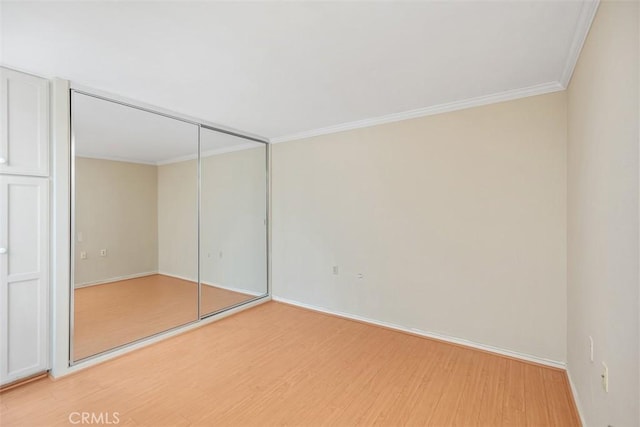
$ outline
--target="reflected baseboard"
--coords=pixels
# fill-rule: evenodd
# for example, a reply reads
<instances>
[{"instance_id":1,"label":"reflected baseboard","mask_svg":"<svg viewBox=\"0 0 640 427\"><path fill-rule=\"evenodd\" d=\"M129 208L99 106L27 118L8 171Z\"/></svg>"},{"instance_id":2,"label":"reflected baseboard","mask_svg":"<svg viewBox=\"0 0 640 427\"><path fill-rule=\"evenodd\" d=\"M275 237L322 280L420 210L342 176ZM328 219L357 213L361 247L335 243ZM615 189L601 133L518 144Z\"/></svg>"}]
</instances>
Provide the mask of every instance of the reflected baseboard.
<instances>
[{"instance_id":1,"label":"reflected baseboard","mask_svg":"<svg viewBox=\"0 0 640 427\"><path fill-rule=\"evenodd\" d=\"M170 273L161 271L151 271L114 277L98 281L88 282L76 284L74 289L78 289L92 286L101 285L132 279L154 275L162 275L179 279L196 283L198 279L185 276ZM201 284L208 286L214 287L239 293L247 294L253 296L261 296L266 294L266 292L260 292L239 287L207 282L202 281Z\"/></svg>"},{"instance_id":2,"label":"reflected baseboard","mask_svg":"<svg viewBox=\"0 0 640 427\"><path fill-rule=\"evenodd\" d=\"M266 294L268 292L258 292L238 287L223 285L202 281L201 284L209 286L214 287L231 291L250 295L255 296L261 296ZM156 273L162 275L193 282L197 282L197 279L189 277L174 274L160 271Z\"/></svg>"},{"instance_id":3,"label":"reflected baseboard","mask_svg":"<svg viewBox=\"0 0 640 427\"><path fill-rule=\"evenodd\" d=\"M258 292L251 290L249 290L242 288L230 286L224 286L219 284L215 284L206 282L201 282L203 286L204 285L214 287L231 291L239 293L248 294L254 296L262 296L266 294L266 290L265 292Z\"/></svg>"},{"instance_id":4,"label":"reflected baseboard","mask_svg":"<svg viewBox=\"0 0 640 427\"><path fill-rule=\"evenodd\" d=\"M147 272L137 273L133 274L114 277L97 281L87 282L75 284L74 288L77 289L86 287L106 284L125 280L132 279L159 274L164 274L157 271L151 271Z\"/></svg>"}]
</instances>

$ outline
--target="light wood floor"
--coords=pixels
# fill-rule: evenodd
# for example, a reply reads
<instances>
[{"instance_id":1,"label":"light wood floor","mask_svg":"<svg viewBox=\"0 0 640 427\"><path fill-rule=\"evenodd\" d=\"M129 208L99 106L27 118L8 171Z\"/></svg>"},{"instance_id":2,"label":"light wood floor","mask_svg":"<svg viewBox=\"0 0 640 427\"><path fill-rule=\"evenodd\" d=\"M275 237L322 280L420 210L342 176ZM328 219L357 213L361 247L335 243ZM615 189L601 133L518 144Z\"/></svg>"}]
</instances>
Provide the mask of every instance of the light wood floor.
<instances>
[{"instance_id":1,"label":"light wood floor","mask_svg":"<svg viewBox=\"0 0 640 427\"><path fill-rule=\"evenodd\" d=\"M78 360L127 343L197 320L197 283L164 275L155 274L147 276L76 289L74 305L75 316L74 325L74 360ZM202 286L201 309L202 314L213 312L253 298L254 296L211 286Z\"/></svg>"},{"instance_id":2,"label":"light wood floor","mask_svg":"<svg viewBox=\"0 0 640 427\"><path fill-rule=\"evenodd\" d=\"M0 394L1 426L67 426L69 414L75 411L102 413L118 412L120 425L181 426L353 425L575 426L579 424L563 371L334 317L274 302L270 302L56 381L46 379Z\"/></svg>"}]
</instances>

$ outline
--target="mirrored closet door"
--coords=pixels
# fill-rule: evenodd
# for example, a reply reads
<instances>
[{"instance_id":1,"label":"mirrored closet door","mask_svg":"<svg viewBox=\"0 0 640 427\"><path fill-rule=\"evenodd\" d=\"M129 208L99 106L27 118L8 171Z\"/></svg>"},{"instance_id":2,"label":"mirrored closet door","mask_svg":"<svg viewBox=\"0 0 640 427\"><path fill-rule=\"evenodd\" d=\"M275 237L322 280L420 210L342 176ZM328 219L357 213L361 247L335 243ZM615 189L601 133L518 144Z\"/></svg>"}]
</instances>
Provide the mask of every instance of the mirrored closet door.
<instances>
[{"instance_id":1,"label":"mirrored closet door","mask_svg":"<svg viewBox=\"0 0 640 427\"><path fill-rule=\"evenodd\" d=\"M198 126L151 112L77 92L72 92L73 206L73 325L72 360L76 361L197 320L198 316L198 267L197 262L198 240L198 175L197 166L198 144Z\"/></svg>"},{"instance_id":2,"label":"mirrored closet door","mask_svg":"<svg viewBox=\"0 0 640 427\"><path fill-rule=\"evenodd\" d=\"M79 91L71 90L72 118L72 236L71 291L72 341L70 347L70 363L74 363L261 298L268 294L268 177L268 146L264 142L134 105Z\"/></svg>"}]
</instances>

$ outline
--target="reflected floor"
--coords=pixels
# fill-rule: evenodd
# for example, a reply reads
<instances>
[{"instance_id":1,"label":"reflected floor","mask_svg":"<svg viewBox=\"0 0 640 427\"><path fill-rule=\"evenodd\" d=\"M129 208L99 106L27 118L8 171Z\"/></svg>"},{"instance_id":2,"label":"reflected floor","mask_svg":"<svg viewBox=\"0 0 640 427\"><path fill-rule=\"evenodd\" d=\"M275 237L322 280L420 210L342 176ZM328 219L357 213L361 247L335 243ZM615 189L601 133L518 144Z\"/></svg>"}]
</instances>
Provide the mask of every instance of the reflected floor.
<instances>
[{"instance_id":1,"label":"reflected floor","mask_svg":"<svg viewBox=\"0 0 640 427\"><path fill-rule=\"evenodd\" d=\"M164 275L156 274L147 276L76 289L74 304L75 317L74 324L74 360L78 360L127 343L197 320L197 283ZM207 285L202 285L202 314L211 313L256 297L255 296Z\"/></svg>"}]
</instances>

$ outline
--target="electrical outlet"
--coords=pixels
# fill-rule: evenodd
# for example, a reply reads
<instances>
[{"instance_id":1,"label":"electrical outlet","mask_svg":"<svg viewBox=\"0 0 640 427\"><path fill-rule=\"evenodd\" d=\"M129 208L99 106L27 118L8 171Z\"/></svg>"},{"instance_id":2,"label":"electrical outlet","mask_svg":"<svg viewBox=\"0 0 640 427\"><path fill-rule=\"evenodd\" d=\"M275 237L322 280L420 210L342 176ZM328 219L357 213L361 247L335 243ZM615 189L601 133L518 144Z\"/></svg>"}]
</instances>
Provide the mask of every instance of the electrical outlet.
<instances>
[{"instance_id":1,"label":"electrical outlet","mask_svg":"<svg viewBox=\"0 0 640 427\"><path fill-rule=\"evenodd\" d=\"M336 265L335 267L334 265L332 270L334 275L338 275L339 273L339 267Z\"/></svg>"},{"instance_id":2,"label":"electrical outlet","mask_svg":"<svg viewBox=\"0 0 640 427\"><path fill-rule=\"evenodd\" d=\"M609 390L609 374L608 367L605 362L602 362L603 370L602 375L601 373L602 385L603 388L608 394Z\"/></svg>"},{"instance_id":3,"label":"electrical outlet","mask_svg":"<svg viewBox=\"0 0 640 427\"><path fill-rule=\"evenodd\" d=\"M358 273L357 276L358 279L363 279L364 277L363 273Z\"/></svg>"},{"instance_id":4,"label":"electrical outlet","mask_svg":"<svg viewBox=\"0 0 640 427\"><path fill-rule=\"evenodd\" d=\"M107 249L101 249L100 252L100 256L102 257L106 257L107 255Z\"/></svg>"},{"instance_id":5,"label":"electrical outlet","mask_svg":"<svg viewBox=\"0 0 640 427\"><path fill-rule=\"evenodd\" d=\"M80 259L87 259L87 253L85 251L81 251L80 254Z\"/></svg>"},{"instance_id":6,"label":"electrical outlet","mask_svg":"<svg viewBox=\"0 0 640 427\"><path fill-rule=\"evenodd\" d=\"M589 338L589 352L590 362L594 363L594 342L592 337L590 335Z\"/></svg>"}]
</instances>

